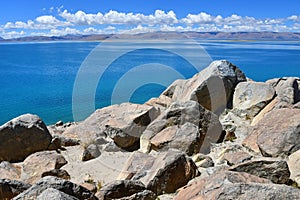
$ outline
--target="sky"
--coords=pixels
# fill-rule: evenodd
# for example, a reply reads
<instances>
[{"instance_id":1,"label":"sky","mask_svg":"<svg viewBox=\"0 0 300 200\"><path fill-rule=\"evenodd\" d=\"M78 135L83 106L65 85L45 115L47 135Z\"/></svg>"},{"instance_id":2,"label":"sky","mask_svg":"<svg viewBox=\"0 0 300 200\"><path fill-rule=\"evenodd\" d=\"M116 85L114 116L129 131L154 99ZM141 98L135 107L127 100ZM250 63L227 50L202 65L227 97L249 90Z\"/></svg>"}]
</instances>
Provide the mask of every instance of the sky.
<instances>
[{"instance_id":1,"label":"sky","mask_svg":"<svg viewBox=\"0 0 300 200\"><path fill-rule=\"evenodd\" d=\"M2 0L0 8L0 37L7 39L18 37L42 35L45 36L59 36L69 34L93 34L116 33L137 33L159 31L198 31L202 32L221 31L229 32L244 31L263 31L286 32L300 32L300 4L299 0L247 0L149 0L37 0Z\"/></svg>"}]
</instances>

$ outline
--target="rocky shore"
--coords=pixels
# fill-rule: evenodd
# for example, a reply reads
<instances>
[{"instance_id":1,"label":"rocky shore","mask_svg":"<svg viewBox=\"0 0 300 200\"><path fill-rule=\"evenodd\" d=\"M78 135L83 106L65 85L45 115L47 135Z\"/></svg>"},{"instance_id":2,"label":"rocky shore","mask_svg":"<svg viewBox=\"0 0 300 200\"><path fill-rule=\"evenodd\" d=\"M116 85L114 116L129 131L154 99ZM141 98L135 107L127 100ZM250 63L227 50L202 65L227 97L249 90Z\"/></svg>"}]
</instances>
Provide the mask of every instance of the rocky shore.
<instances>
[{"instance_id":1,"label":"rocky shore","mask_svg":"<svg viewBox=\"0 0 300 200\"><path fill-rule=\"evenodd\" d=\"M177 80L166 89L158 98L154 98L142 105L127 103L107 107L97 110L83 122L66 123L60 122L47 127L39 116L28 114L22 115L0 126L0 199L62 199L66 200L85 199L100 199L147 200L158 199L163 200L174 199L179 200L204 199L300 199L300 78L294 77L277 78L263 82L252 81L235 65L227 61L213 61L208 67L188 80Z\"/></svg>"}]
</instances>

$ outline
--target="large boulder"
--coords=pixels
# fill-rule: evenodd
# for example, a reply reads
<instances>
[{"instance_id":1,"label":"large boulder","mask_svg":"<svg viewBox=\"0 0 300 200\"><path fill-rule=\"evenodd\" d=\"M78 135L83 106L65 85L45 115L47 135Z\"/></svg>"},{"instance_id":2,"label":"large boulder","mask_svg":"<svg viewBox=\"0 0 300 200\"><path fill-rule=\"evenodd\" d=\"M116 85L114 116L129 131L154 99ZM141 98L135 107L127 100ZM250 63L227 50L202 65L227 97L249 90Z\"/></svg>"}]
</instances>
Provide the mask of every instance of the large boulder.
<instances>
[{"instance_id":1,"label":"large boulder","mask_svg":"<svg viewBox=\"0 0 300 200\"><path fill-rule=\"evenodd\" d=\"M40 195L46 190L50 188L58 190L70 196L74 197L78 199L95 200L97 199L92 192L83 187L66 180L55 177L48 176L41 179L28 189L14 198L12 199L16 200L31 199L35 199Z\"/></svg>"},{"instance_id":2,"label":"large boulder","mask_svg":"<svg viewBox=\"0 0 300 200\"><path fill-rule=\"evenodd\" d=\"M13 119L0 127L0 161L7 160L5 161L10 161L14 162L18 161L22 161L29 155L33 153L47 149L51 142L52 137L43 121L36 115L29 114L25 114Z\"/></svg>"},{"instance_id":3,"label":"large boulder","mask_svg":"<svg viewBox=\"0 0 300 200\"><path fill-rule=\"evenodd\" d=\"M282 108L289 107L293 104L295 104L300 101L300 92L299 88L300 78L296 77L285 77L277 79L272 79L266 82L272 84L276 91L278 102L275 107L276 108Z\"/></svg>"},{"instance_id":4,"label":"large boulder","mask_svg":"<svg viewBox=\"0 0 300 200\"><path fill-rule=\"evenodd\" d=\"M147 191L144 185L140 181L126 180L118 180L113 182L112 182L102 187L96 195L99 199L100 200L122 199L134 199L134 196L139 193L143 193L143 191L145 196L146 195L149 197L144 196L140 199L155 199L156 195L152 192L151 191L145 192L146 191Z\"/></svg>"},{"instance_id":5,"label":"large boulder","mask_svg":"<svg viewBox=\"0 0 300 200\"><path fill-rule=\"evenodd\" d=\"M215 113L221 113L227 105L232 97L233 92L235 87L239 82L246 81L245 75L241 72L239 68L227 61L223 60L213 62L206 68L199 73L194 76L190 79L186 80L178 80L176 81L164 91L162 95L169 97L173 102L176 101L186 102L187 101L192 100L196 101L207 109L212 111ZM159 98L163 99L162 97Z\"/></svg>"},{"instance_id":6,"label":"large boulder","mask_svg":"<svg viewBox=\"0 0 300 200\"><path fill-rule=\"evenodd\" d=\"M199 175L197 168L194 162L186 156L183 152L176 150L171 149L166 152L161 152L155 157L151 155L138 152L134 152L125 165L118 179L138 180L142 182L146 188L152 191L158 195L164 193L173 193L179 188L187 184L189 180Z\"/></svg>"},{"instance_id":7,"label":"large boulder","mask_svg":"<svg viewBox=\"0 0 300 200\"><path fill-rule=\"evenodd\" d=\"M63 134L69 137L74 137L80 139L84 143L89 143L94 140L98 137L110 137L119 147L124 148L129 148L139 142L139 138L142 133L151 122L159 115L159 111L155 107L151 106L134 104L130 103L124 103L119 105L114 105L97 110L89 117L85 120L77 125L78 126L73 126L67 129Z\"/></svg>"},{"instance_id":8,"label":"large boulder","mask_svg":"<svg viewBox=\"0 0 300 200\"><path fill-rule=\"evenodd\" d=\"M179 194L175 196L174 200L189 199L205 200L209 199L216 200L225 200L232 199L237 200L260 199L264 199L268 200L279 199L285 200L287 199L300 200L300 190L297 188L285 185L275 184L251 183L226 183L218 188L216 186L209 190L205 190L203 191L199 189L202 187L198 185L193 188L194 190L191 189L180 192Z\"/></svg>"},{"instance_id":9,"label":"large boulder","mask_svg":"<svg viewBox=\"0 0 300 200\"><path fill-rule=\"evenodd\" d=\"M21 178L24 181L32 184L39 180L44 172L50 171L54 169L58 169L67 164L67 162L63 156L54 151L44 151L42 152L38 152L31 155L24 160L22 169Z\"/></svg>"},{"instance_id":10,"label":"large boulder","mask_svg":"<svg viewBox=\"0 0 300 200\"><path fill-rule=\"evenodd\" d=\"M265 183L263 184L271 183L269 180L257 177L247 173L241 172L233 172L222 170L220 170L207 177L194 181L184 187L179 189L174 199L174 200L191 199L197 199L201 200L212 199L219 199L218 197L224 192L224 188L228 186L233 186L240 183L247 185L251 185L253 183L257 184L258 183ZM252 199L250 198L243 198L246 199ZM236 192L238 191L233 191Z\"/></svg>"},{"instance_id":11,"label":"large boulder","mask_svg":"<svg viewBox=\"0 0 300 200\"><path fill-rule=\"evenodd\" d=\"M11 199L24 191L31 187L31 185L30 184L15 180L4 179L0 179L0 199L3 200Z\"/></svg>"},{"instance_id":12,"label":"large boulder","mask_svg":"<svg viewBox=\"0 0 300 200\"><path fill-rule=\"evenodd\" d=\"M271 111L262 118L254 128L248 137L244 140L244 144L249 147L256 151L259 149L264 156L276 157L283 154L285 155L289 155L296 151L300 149L300 142L299 144L300 136L300 109L294 109L284 108Z\"/></svg>"},{"instance_id":13,"label":"large boulder","mask_svg":"<svg viewBox=\"0 0 300 200\"><path fill-rule=\"evenodd\" d=\"M288 166L291 173L291 174L290 178L298 184L299 187L300 185L300 150L299 150L295 152L289 156L288 162Z\"/></svg>"},{"instance_id":14,"label":"large boulder","mask_svg":"<svg viewBox=\"0 0 300 200\"><path fill-rule=\"evenodd\" d=\"M79 199L62 192L58 190L51 188L47 188L49 189L44 190L41 194L37 196L36 200L51 200L49 199L54 200L79 200Z\"/></svg>"},{"instance_id":15,"label":"large boulder","mask_svg":"<svg viewBox=\"0 0 300 200\"><path fill-rule=\"evenodd\" d=\"M242 82L240 83L236 86L233 98L233 104L234 112L240 116L247 120L248 119L252 120L274 97L275 95L275 91L273 87L269 84L260 82L255 82L249 81L251 82Z\"/></svg>"},{"instance_id":16,"label":"large boulder","mask_svg":"<svg viewBox=\"0 0 300 200\"><path fill-rule=\"evenodd\" d=\"M210 149L211 143L216 143L220 138L222 134L222 128L218 118L215 114L205 108L195 101L188 101L183 103L179 102L174 102L151 123L143 133L140 140L141 151L148 152L152 149L162 149L177 148L191 155L199 152L208 153Z\"/></svg>"},{"instance_id":17,"label":"large boulder","mask_svg":"<svg viewBox=\"0 0 300 200\"><path fill-rule=\"evenodd\" d=\"M262 158L258 159L255 159L241 163L232 167L230 170L240 172L246 172L253 175L271 180L273 183L282 184L287 184L289 181L290 176L290 172L286 161L278 159L266 158Z\"/></svg>"}]
</instances>

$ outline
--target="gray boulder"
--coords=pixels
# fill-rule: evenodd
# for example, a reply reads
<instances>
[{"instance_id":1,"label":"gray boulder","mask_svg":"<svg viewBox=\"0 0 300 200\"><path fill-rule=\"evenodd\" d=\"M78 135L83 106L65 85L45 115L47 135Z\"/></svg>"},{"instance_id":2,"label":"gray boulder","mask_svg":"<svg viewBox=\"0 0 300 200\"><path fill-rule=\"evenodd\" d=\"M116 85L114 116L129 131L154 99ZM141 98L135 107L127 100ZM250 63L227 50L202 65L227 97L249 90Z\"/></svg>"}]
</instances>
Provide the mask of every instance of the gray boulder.
<instances>
[{"instance_id":1,"label":"gray boulder","mask_svg":"<svg viewBox=\"0 0 300 200\"><path fill-rule=\"evenodd\" d=\"M139 181L129 180L119 180L112 182L102 187L96 195L99 199L100 200L122 199L137 199L140 195L141 199L148 199L144 197L148 197L152 197L152 199L155 199L156 195L152 192L146 189L144 185L144 184ZM141 194L142 194L144 195L142 197Z\"/></svg>"},{"instance_id":2,"label":"gray boulder","mask_svg":"<svg viewBox=\"0 0 300 200\"><path fill-rule=\"evenodd\" d=\"M233 98L233 103L234 113L238 114L238 116L242 117L247 120L248 119L252 119L273 99L275 95L275 91L274 89L270 84L258 82L241 82L236 86Z\"/></svg>"},{"instance_id":3,"label":"gray boulder","mask_svg":"<svg viewBox=\"0 0 300 200\"><path fill-rule=\"evenodd\" d=\"M224 192L224 188L228 189L229 188L234 186L238 184L249 185L261 183L265 184L272 183L268 180L251 175L247 173L239 172L232 172L223 170L219 170L211 175L194 181L182 188L180 188L174 198L174 200L191 199L204 200L209 199L213 199L217 200L222 193ZM254 199L252 198L247 198L247 196L244 196L244 199ZM239 194L241 193L238 191L231 191ZM258 199L263 199L262 197ZM274 185L276 184L272 184L272 186ZM237 198L232 198L235 199Z\"/></svg>"},{"instance_id":4,"label":"gray boulder","mask_svg":"<svg viewBox=\"0 0 300 200\"><path fill-rule=\"evenodd\" d=\"M64 135L71 138L75 138L79 139L84 143L89 143L99 137L110 137L119 147L124 148L129 148L140 142L139 141L139 138L142 133L151 122L159 115L159 111L152 106L134 104L130 103L124 103L119 105L114 105L97 110L89 117L85 120L76 126L72 126L64 132Z\"/></svg>"},{"instance_id":5,"label":"gray boulder","mask_svg":"<svg viewBox=\"0 0 300 200\"><path fill-rule=\"evenodd\" d=\"M295 152L289 156L288 163L289 171L290 169L291 174L290 178L294 181L300 186L300 150L299 150Z\"/></svg>"},{"instance_id":6,"label":"gray boulder","mask_svg":"<svg viewBox=\"0 0 300 200\"><path fill-rule=\"evenodd\" d=\"M300 78L296 77L284 77L282 78L269 80L269 81L266 82L272 84L276 91L278 101L279 101L275 108L284 108L289 107L293 104L295 104L300 101L300 92L299 88Z\"/></svg>"},{"instance_id":7,"label":"gray boulder","mask_svg":"<svg viewBox=\"0 0 300 200\"><path fill-rule=\"evenodd\" d=\"M79 199L72 196L66 194L58 190L51 188L47 188L49 189L44 190L41 194L37 196L36 200L79 200Z\"/></svg>"},{"instance_id":8,"label":"gray boulder","mask_svg":"<svg viewBox=\"0 0 300 200\"><path fill-rule=\"evenodd\" d=\"M28 189L14 198L12 199L16 200L31 199L35 199L40 195L46 190L50 188L58 190L70 196L75 197L75 198L84 200L85 199L90 200L94 200L98 199L93 195L93 193L83 187L66 180L57 178L57 177L48 176L41 179Z\"/></svg>"},{"instance_id":9,"label":"gray boulder","mask_svg":"<svg viewBox=\"0 0 300 200\"><path fill-rule=\"evenodd\" d=\"M235 86L240 82L246 81L245 75L241 72L239 68L227 61L223 60L214 61L206 68L199 73L194 76L190 79L186 80L177 80L166 89L162 95L169 97L173 102L176 101L185 102L191 100L197 101L200 104L207 109L212 111L218 114L222 112L226 108L228 103L230 103ZM159 98L163 99L162 97Z\"/></svg>"},{"instance_id":10,"label":"gray boulder","mask_svg":"<svg viewBox=\"0 0 300 200\"><path fill-rule=\"evenodd\" d=\"M14 162L18 161L22 161L29 155L33 153L47 149L51 142L52 137L43 121L36 115L29 114L25 114L13 119L0 127L0 161L7 160L5 161L10 161Z\"/></svg>"},{"instance_id":11,"label":"gray boulder","mask_svg":"<svg viewBox=\"0 0 300 200\"><path fill-rule=\"evenodd\" d=\"M101 154L100 150L99 150L97 145L93 144L90 145L84 150L82 158L82 161L86 161L96 158L101 155Z\"/></svg>"},{"instance_id":12,"label":"gray boulder","mask_svg":"<svg viewBox=\"0 0 300 200\"><path fill-rule=\"evenodd\" d=\"M290 174L289 168L286 161L278 159L266 158L262 158L258 159L255 159L245 162L239 164L232 167L231 168L230 170L240 172L246 172L253 175L271 180L273 183L282 184L286 184L289 182Z\"/></svg>"},{"instance_id":13,"label":"gray boulder","mask_svg":"<svg viewBox=\"0 0 300 200\"><path fill-rule=\"evenodd\" d=\"M191 155L199 152L208 153L210 149L211 143L216 143L220 138L222 134L222 128L217 116L205 108L195 101L188 101L183 103L177 102L172 103L168 108L151 123L143 133L140 139L141 151L148 152L152 149L160 149L177 148Z\"/></svg>"},{"instance_id":14,"label":"gray boulder","mask_svg":"<svg viewBox=\"0 0 300 200\"><path fill-rule=\"evenodd\" d=\"M123 179L132 180L138 180L142 182L148 190L150 190L157 194L157 195L165 193L173 193L179 188L187 184L189 180L199 175L197 167L193 161L186 156L183 152L176 150L171 149L168 151L159 153L156 157L146 154L139 152L134 152L128 160L120 175L118 179L125 180Z\"/></svg>"}]
</instances>

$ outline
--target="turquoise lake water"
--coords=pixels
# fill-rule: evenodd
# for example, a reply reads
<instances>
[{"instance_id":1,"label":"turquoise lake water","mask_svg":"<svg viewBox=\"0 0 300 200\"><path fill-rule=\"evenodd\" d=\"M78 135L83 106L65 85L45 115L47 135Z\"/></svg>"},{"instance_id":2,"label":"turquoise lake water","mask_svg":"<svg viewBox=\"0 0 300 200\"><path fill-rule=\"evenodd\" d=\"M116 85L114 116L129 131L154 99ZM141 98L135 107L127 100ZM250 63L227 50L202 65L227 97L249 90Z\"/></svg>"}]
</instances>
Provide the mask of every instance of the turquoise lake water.
<instances>
[{"instance_id":1,"label":"turquoise lake water","mask_svg":"<svg viewBox=\"0 0 300 200\"><path fill-rule=\"evenodd\" d=\"M73 121L72 108L72 95L74 83L79 69L82 63L89 54L100 43L94 42L55 42L51 43L28 43L0 44L0 125L11 119L19 115L26 113L33 113L38 115L48 124L52 124L59 120L68 121ZM300 76L300 42L291 42L287 41L279 42L260 42L208 41L198 41L205 50L212 60L223 59L228 60L236 65L250 78L256 81L264 81L271 78L287 76ZM129 55L118 58L118 62L113 62L99 82L95 96L96 108L110 105L112 96L112 91L120 78L130 70L129 66L144 65L148 63L158 62L170 66L178 71L185 78L189 78L198 72L184 59L165 51L150 48L133 51L129 57ZM160 85L154 83L139 87L131 96L130 101L137 103L143 103L151 97L157 96L166 88ZM156 70L157 78L165 79L169 72ZM152 70L150 65L144 73L148 74L154 73L147 70ZM82 120L90 113L83 113ZM139 77L131 79L133 81L138 80ZM126 92L126 83L123 89Z\"/></svg>"}]
</instances>

